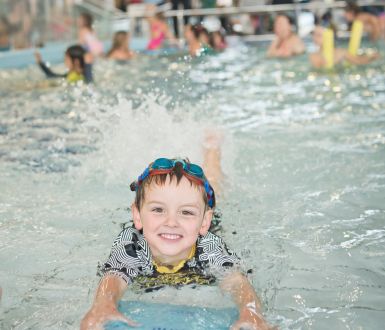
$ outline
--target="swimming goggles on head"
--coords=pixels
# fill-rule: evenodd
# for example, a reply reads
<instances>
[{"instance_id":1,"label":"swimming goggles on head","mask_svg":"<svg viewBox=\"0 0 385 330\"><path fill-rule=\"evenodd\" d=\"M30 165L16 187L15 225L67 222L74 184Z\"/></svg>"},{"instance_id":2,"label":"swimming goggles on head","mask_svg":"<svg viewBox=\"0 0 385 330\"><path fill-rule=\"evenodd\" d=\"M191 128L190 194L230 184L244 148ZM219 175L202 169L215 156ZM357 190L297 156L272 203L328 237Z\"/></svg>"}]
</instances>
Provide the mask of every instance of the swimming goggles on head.
<instances>
[{"instance_id":1,"label":"swimming goggles on head","mask_svg":"<svg viewBox=\"0 0 385 330\"><path fill-rule=\"evenodd\" d=\"M158 158L147 167L143 173L139 176L137 181L133 182L130 186L132 191L136 191L142 183L148 176L171 173L177 164L179 163L182 165L184 174L189 178L194 181L203 186L207 195L208 201L208 205L210 208L213 207L214 201L214 190L213 190L204 174L203 169L198 165L186 162L182 159L178 159Z\"/></svg>"}]
</instances>

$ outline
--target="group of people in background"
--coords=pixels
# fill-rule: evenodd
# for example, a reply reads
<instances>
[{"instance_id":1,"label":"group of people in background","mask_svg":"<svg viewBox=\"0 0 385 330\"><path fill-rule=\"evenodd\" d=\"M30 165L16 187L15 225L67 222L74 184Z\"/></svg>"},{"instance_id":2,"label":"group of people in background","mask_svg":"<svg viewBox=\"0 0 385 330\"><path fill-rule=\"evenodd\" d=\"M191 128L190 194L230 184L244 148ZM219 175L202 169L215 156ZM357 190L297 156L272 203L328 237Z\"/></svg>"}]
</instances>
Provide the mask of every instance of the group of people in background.
<instances>
[{"instance_id":1,"label":"group of people in background","mask_svg":"<svg viewBox=\"0 0 385 330\"><path fill-rule=\"evenodd\" d=\"M284 14L279 14L274 21L274 31L275 37L268 49L267 54L268 57L286 58L302 54L306 51L304 43L298 35L293 30L290 17ZM349 3L345 9L345 18L348 24L352 24L356 20L361 22L364 30L367 34L371 41L375 42L385 37L385 16L377 16L367 12L363 12L355 3ZM323 52L324 44L324 40L323 36L327 28L331 29L336 33L336 29L333 23L331 15L329 15L328 20L322 23L322 19L316 19L316 24L312 32L312 37L314 44L318 47L318 51L311 53L309 57L310 62L314 67L319 68L325 67L326 61ZM333 54L333 65L345 62L356 65L367 64L379 58L379 53L373 52L369 54L350 54L347 49L339 48L335 48Z\"/></svg>"},{"instance_id":2,"label":"group of people in background","mask_svg":"<svg viewBox=\"0 0 385 330\"><path fill-rule=\"evenodd\" d=\"M104 53L103 44L98 38L93 28L93 17L87 13L83 13L78 18L77 24L78 30L78 44L68 48L65 54L65 63L68 70L67 74L56 74L44 63L39 53L36 53L36 61L48 77L66 77L69 82L83 81L89 83L93 81L92 70L92 65L97 56L123 62L134 58L138 55L130 49L130 34L126 31L119 31L114 34L110 50ZM286 58L302 54L306 51L305 43L294 31L292 19L287 15L283 13L277 15L274 21L274 38L266 52L267 57ZM186 24L184 28L184 36L189 54L193 57L216 53L224 50L227 46L223 28L209 32L202 23ZM151 52L171 47L180 48L180 43L169 28L167 20L162 12L158 12L151 6L153 14L148 16L150 39L147 45L147 51ZM348 4L345 10L345 18L350 25L355 19L362 22L364 30L373 42L385 36L385 17L378 17L372 14L362 11L354 4ZM325 66L326 61L323 54L323 34L326 28L320 18L312 31L314 44L318 47L318 51L311 53L309 57L311 63L314 67L321 68ZM345 62L353 64L366 64L378 58L379 54L375 52L367 55L351 55L346 49L334 48L334 64ZM329 29L334 27L330 17L327 23Z\"/></svg>"}]
</instances>

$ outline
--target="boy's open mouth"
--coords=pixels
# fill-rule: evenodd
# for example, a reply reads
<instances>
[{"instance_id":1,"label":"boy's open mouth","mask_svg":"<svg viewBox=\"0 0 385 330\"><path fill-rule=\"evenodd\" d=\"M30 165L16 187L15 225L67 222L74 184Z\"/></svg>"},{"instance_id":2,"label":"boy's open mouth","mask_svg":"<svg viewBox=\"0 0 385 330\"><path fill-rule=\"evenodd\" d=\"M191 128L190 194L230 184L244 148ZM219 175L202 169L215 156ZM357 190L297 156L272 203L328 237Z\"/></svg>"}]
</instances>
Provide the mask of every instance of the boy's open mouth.
<instances>
[{"instance_id":1,"label":"boy's open mouth","mask_svg":"<svg viewBox=\"0 0 385 330\"><path fill-rule=\"evenodd\" d=\"M171 240L178 240L182 238L183 238L183 236L178 234L164 233L160 233L159 236L164 239Z\"/></svg>"}]
</instances>

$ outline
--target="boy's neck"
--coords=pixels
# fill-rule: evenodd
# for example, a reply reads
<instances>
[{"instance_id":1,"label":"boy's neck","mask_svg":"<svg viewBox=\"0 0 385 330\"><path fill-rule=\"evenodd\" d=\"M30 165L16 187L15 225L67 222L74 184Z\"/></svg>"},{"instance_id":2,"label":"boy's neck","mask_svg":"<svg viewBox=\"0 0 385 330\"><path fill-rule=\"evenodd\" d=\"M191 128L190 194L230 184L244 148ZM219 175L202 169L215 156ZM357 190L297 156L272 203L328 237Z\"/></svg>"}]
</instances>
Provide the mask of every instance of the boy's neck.
<instances>
[{"instance_id":1,"label":"boy's neck","mask_svg":"<svg viewBox=\"0 0 385 330\"><path fill-rule=\"evenodd\" d=\"M184 256L180 256L176 258L174 257L157 256L153 256L153 262L156 267L166 267L171 269L175 268L179 266L183 266L186 261L192 258L195 254L196 248L195 243L191 248L189 252Z\"/></svg>"}]
</instances>

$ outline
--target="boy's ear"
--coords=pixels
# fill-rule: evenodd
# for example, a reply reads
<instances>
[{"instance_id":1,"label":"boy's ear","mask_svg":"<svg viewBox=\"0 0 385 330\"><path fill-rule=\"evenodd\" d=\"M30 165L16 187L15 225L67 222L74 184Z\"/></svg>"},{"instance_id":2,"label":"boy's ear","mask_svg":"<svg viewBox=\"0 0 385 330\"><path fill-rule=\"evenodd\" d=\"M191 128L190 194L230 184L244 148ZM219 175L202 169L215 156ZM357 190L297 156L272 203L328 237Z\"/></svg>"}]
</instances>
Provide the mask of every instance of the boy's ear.
<instances>
[{"instance_id":1,"label":"boy's ear","mask_svg":"<svg viewBox=\"0 0 385 330\"><path fill-rule=\"evenodd\" d=\"M138 230L141 230L143 227L140 217L140 212L134 202L131 207L131 211L135 228Z\"/></svg>"},{"instance_id":2,"label":"boy's ear","mask_svg":"<svg viewBox=\"0 0 385 330\"><path fill-rule=\"evenodd\" d=\"M206 209L204 216L203 221L201 225L201 227L199 231L199 234L203 236L206 235L210 227L212 218L213 216L213 210L211 209L207 210Z\"/></svg>"}]
</instances>

